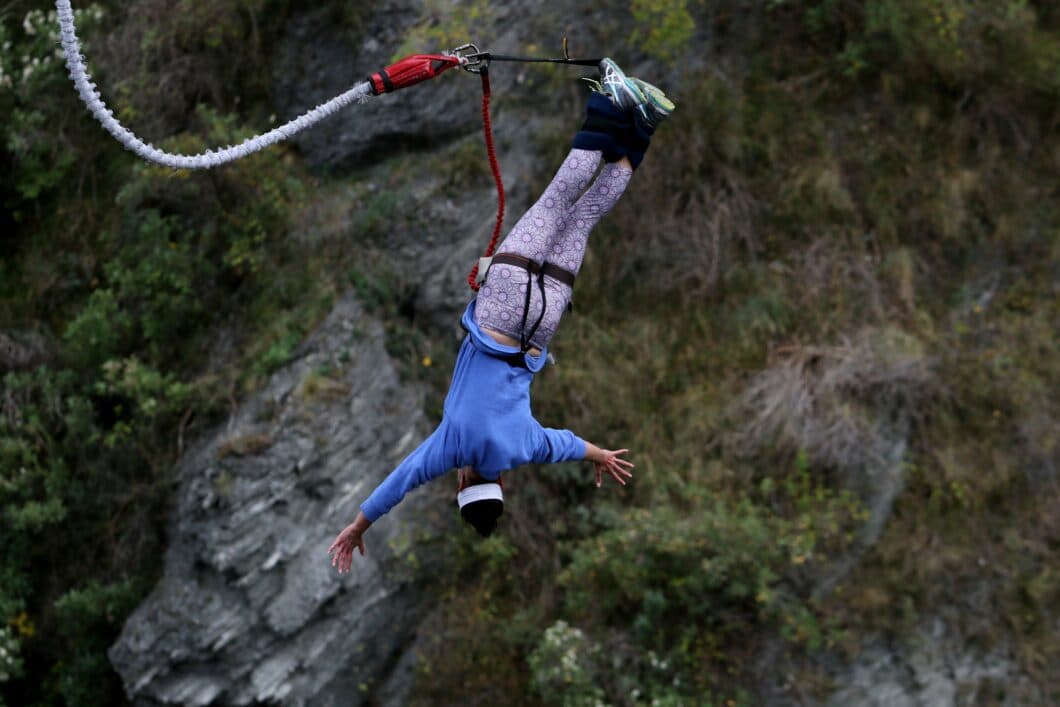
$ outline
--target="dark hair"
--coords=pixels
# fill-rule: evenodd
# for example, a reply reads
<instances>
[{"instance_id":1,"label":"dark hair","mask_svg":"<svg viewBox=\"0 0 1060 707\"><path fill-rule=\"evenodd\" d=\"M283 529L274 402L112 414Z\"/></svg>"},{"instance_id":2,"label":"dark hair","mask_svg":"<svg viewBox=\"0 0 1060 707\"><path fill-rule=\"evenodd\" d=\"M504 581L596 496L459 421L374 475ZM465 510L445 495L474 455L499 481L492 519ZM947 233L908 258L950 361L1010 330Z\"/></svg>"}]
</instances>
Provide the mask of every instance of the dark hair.
<instances>
[{"instance_id":1,"label":"dark hair","mask_svg":"<svg viewBox=\"0 0 1060 707\"><path fill-rule=\"evenodd\" d=\"M463 519L471 525L484 537L489 537L497 526L497 519L502 515L504 505L502 501L494 499L487 499L465 504L460 512Z\"/></svg>"}]
</instances>

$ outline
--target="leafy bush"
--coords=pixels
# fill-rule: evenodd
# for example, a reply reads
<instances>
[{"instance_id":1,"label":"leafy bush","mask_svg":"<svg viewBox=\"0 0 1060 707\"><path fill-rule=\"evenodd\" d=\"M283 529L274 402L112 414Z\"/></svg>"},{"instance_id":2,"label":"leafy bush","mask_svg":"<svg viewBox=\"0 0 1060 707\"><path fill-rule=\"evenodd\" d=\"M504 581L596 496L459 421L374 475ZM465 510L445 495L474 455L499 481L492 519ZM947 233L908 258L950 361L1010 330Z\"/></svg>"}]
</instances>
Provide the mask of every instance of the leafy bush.
<instances>
[{"instance_id":1,"label":"leafy bush","mask_svg":"<svg viewBox=\"0 0 1060 707\"><path fill-rule=\"evenodd\" d=\"M790 640L818 649L829 638L799 578L811 567L820 567L850 544L854 527L863 517L858 502L848 493L836 492L819 483L804 468L779 481L767 478L756 492L730 501L712 498L706 490L689 490L682 506L638 509L625 513L619 526L575 544L571 562L558 579L567 590L567 610L596 626L610 626L631 639L637 650L632 660L635 677L630 689L650 683L649 650L670 661L690 696L724 687L730 670L738 669L753 648L747 637L761 634L760 627L772 626Z\"/></svg>"},{"instance_id":2,"label":"leafy bush","mask_svg":"<svg viewBox=\"0 0 1060 707\"><path fill-rule=\"evenodd\" d=\"M292 278L268 269L285 258L286 219L302 198L302 178L281 147L214 174L178 172L132 163L83 112L56 55L55 15L33 10L18 27L0 21L0 106L13 117L3 125L3 148L9 169L0 178L6 211L18 226L13 236L7 228L0 291L0 327L42 321L52 356L33 357L49 363L34 369L4 372L0 392L0 535L0 626L21 616L32 631L5 634L9 680L2 690L18 704L111 704L121 700L121 688L104 654L125 615L147 588L144 577L157 573L169 474L189 420L208 420L216 382L200 376L207 347L238 302L260 302L266 324L290 303L259 294L269 288L290 288ZM235 143L248 134L235 117L182 105L181 132L164 142L167 149L198 152L204 145ZM201 37L217 51L221 39L244 29L205 11L181 14L184 25L158 25ZM90 57L98 55L94 32L106 17L97 5L77 13L78 29ZM238 18L242 10L230 4L216 10L226 18ZM98 584L119 574L129 578L113 587ZM156 32L144 41L167 43L173 37ZM198 36L195 22L211 24L211 31ZM70 620L61 641L58 615ZM25 657L22 676L17 675L19 649ZM97 196L117 192L116 201ZM132 70L130 80L145 78Z\"/></svg>"},{"instance_id":3,"label":"leafy bush","mask_svg":"<svg viewBox=\"0 0 1060 707\"><path fill-rule=\"evenodd\" d=\"M649 55L658 57L666 61L673 62L687 52L695 29L695 23L687 7L687 0L666 0L662 2L645 0L631 0L630 9L637 26L631 41Z\"/></svg>"},{"instance_id":4,"label":"leafy bush","mask_svg":"<svg viewBox=\"0 0 1060 707\"><path fill-rule=\"evenodd\" d=\"M10 626L0 627L0 683L6 682L12 678L21 675L23 663L19 653L19 643ZM0 697L0 705L5 704Z\"/></svg>"},{"instance_id":5,"label":"leafy bush","mask_svg":"<svg viewBox=\"0 0 1060 707\"><path fill-rule=\"evenodd\" d=\"M125 617L133 610L149 589L148 583L140 579L128 579L104 586L94 579L81 588L69 591L55 602L56 619L59 631L69 645L69 660L58 667L58 691L69 705L105 704L112 699L116 687L111 680L101 680L100 677L112 674L107 660L106 651L119 632Z\"/></svg>"},{"instance_id":6,"label":"leafy bush","mask_svg":"<svg viewBox=\"0 0 1060 707\"><path fill-rule=\"evenodd\" d=\"M5 180L5 207L12 209L16 221L21 220L26 209L43 196L48 195L67 178L77 162L77 155L68 136L57 133L49 109L55 102L48 95L58 91L68 91L64 57L60 45L56 10L31 10L25 14L19 27L14 28L0 21L0 110L5 116L2 132L4 150L13 158L18 180ZM75 21L86 36L100 26L106 15L100 4L94 3L75 10Z\"/></svg>"},{"instance_id":7,"label":"leafy bush","mask_svg":"<svg viewBox=\"0 0 1060 707\"><path fill-rule=\"evenodd\" d=\"M564 707L593 707L603 703L604 692L594 684L590 673L585 664L586 660L592 660L594 648L581 630L560 620L545 630L541 642L528 658L534 688L541 694L547 704L555 704Z\"/></svg>"}]
</instances>

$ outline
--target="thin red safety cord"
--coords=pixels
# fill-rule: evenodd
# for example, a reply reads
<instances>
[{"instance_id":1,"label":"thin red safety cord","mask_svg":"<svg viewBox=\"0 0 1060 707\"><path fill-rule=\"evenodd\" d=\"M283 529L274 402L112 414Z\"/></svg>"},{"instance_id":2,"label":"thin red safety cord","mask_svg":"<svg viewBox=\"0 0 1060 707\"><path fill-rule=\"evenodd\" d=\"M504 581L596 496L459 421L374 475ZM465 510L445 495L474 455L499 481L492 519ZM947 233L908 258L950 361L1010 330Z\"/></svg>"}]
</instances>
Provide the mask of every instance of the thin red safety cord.
<instances>
[{"instance_id":1,"label":"thin red safety cord","mask_svg":"<svg viewBox=\"0 0 1060 707\"><path fill-rule=\"evenodd\" d=\"M494 146L490 115L490 102L491 90L487 67L483 67L480 74L483 92L482 111L485 140L490 167L496 184L498 196L498 206L496 220L491 238L485 253L485 257L491 257L496 249L503 222L505 206L505 197L504 188ZM478 274L479 265L477 261L468 276L468 284L473 291L478 291L479 287L476 281Z\"/></svg>"}]
</instances>

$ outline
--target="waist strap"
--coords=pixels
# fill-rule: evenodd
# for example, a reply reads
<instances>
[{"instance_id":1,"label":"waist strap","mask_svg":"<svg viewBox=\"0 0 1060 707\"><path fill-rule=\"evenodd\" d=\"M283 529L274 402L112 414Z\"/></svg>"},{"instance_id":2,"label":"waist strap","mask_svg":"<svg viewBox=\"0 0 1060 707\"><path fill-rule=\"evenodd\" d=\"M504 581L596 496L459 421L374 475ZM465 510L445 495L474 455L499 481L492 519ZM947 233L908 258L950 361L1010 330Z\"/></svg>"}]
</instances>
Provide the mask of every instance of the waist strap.
<instances>
[{"instance_id":1,"label":"waist strap","mask_svg":"<svg viewBox=\"0 0 1060 707\"><path fill-rule=\"evenodd\" d=\"M510 265L524 269L528 272L529 279L526 289L522 322L520 326L520 350L525 353L531 348L531 341L543 320L547 310L544 277L549 276L573 288L576 276L572 273L550 263L539 265L533 260L513 253L501 253L493 256L487 270L497 263ZM541 311L532 327L527 330L531 300L531 290L533 283L534 276L536 276L541 298ZM568 300L568 309L572 306Z\"/></svg>"},{"instance_id":2,"label":"waist strap","mask_svg":"<svg viewBox=\"0 0 1060 707\"><path fill-rule=\"evenodd\" d=\"M542 274L550 277L573 288L575 283L576 275L552 263L546 262L539 266L534 260L511 253L501 253L492 256L492 264L505 264L519 267L528 271L532 274Z\"/></svg>"}]
</instances>

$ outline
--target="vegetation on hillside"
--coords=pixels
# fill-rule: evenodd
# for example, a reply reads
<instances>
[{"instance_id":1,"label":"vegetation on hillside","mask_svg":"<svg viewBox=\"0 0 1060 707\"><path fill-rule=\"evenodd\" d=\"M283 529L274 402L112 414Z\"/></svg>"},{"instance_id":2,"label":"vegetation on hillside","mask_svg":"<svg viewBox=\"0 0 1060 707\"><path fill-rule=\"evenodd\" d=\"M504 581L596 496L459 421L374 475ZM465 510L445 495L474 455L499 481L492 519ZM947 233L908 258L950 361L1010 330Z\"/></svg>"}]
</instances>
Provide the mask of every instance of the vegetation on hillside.
<instances>
[{"instance_id":1,"label":"vegetation on hillside","mask_svg":"<svg viewBox=\"0 0 1060 707\"><path fill-rule=\"evenodd\" d=\"M438 643L421 657L423 703L630 704L748 704L758 652L779 643L809 694L829 692L828 666L855 657L871 636L903 637L954 605L968 646L1005 646L1030 682L996 689L1028 703L1057 694L1060 519L1059 337L1060 12L1053 3L1018 0L772 0L766 3L610 2L614 22L637 28L630 45L614 52L666 76L678 105L618 209L598 229L580 280L576 312L555 342L559 364L534 385L539 418L633 450L639 473L630 489L596 491L578 464L513 473L503 531L486 542L455 536L441 598L467 608L437 619ZM47 2L15 0L0 11L0 108L3 112L0 247L0 697L10 704L118 704L123 694L104 652L159 571L171 468L184 443L284 362L336 294L351 286L388 316L401 293L363 276L336 243L305 247L288 236L318 181L282 146L214 173L176 173L136 163L86 118L60 66ZM282 0L212 3L141 0L134 14L109 0L85 6L78 18L89 56L122 73L101 78L128 121L180 152L237 140L269 123L265 58L290 8ZM420 361L430 337L404 323L390 325L394 355ZM874 527L883 493L874 473L899 471L885 521ZM540 184L565 151L566 134L542 147ZM356 38L361 19L335 2L335 16ZM426 11L423 37L454 33ZM365 211L362 237L375 238L380 214ZM554 94L574 116L578 102L572 89ZM441 391L445 371L428 372Z\"/></svg>"}]
</instances>

